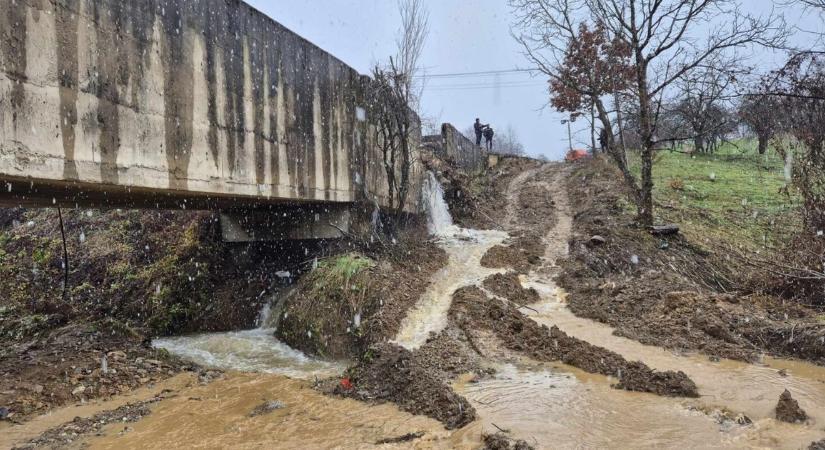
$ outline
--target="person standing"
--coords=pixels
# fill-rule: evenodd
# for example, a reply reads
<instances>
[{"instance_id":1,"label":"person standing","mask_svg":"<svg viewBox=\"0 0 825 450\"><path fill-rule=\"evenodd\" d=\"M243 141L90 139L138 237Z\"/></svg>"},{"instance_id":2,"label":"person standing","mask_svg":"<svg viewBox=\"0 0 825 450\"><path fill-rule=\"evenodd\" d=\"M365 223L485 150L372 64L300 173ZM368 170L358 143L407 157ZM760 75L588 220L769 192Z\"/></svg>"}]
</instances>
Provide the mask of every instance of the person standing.
<instances>
[{"instance_id":1,"label":"person standing","mask_svg":"<svg viewBox=\"0 0 825 450\"><path fill-rule=\"evenodd\" d=\"M486 125L483 131L483 135L485 139L486 143L487 150L491 152L493 145L493 140L494 132L492 128L488 125Z\"/></svg>"},{"instance_id":2,"label":"person standing","mask_svg":"<svg viewBox=\"0 0 825 450\"><path fill-rule=\"evenodd\" d=\"M485 125L481 124L480 119L476 117L475 121L474 126L473 124L476 140L476 144L477 146L481 146L481 142L483 134L485 127L489 127L489 125Z\"/></svg>"}]
</instances>

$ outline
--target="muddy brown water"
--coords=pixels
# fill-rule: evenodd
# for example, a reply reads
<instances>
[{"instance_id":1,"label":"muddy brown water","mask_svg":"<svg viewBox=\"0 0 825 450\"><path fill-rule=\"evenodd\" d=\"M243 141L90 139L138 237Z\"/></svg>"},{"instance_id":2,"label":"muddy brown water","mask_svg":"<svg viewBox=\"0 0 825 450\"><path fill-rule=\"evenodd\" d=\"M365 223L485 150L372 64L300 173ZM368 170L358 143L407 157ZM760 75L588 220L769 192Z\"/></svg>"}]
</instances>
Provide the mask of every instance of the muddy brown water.
<instances>
[{"instance_id":1,"label":"muddy brown water","mask_svg":"<svg viewBox=\"0 0 825 450\"><path fill-rule=\"evenodd\" d=\"M89 449L206 448L231 448L236 449L259 448L299 449L334 448L475 448L480 441L471 441L470 436L452 435L433 419L403 413L391 404L372 406L354 400L328 397L312 389L307 382L271 374L231 373L226 378L185 392L154 407L152 414L139 422L127 425L118 424L107 428L104 436L91 439L86 442ZM250 417L250 412L264 400L280 400L285 406L268 414ZM424 431L424 437L404 445L378 445L379 440Z\"/></svg>"},{"instance_id":2,"label":"muddy brown water","mask_svg":"<svg viewBox=\"0 0 825 450\"><path fill-rule=\"evenodd\" d=\"M541 288L542 301L521 311L540 323L557 326L570 335L614 351L631 360L641 360L657 370L683 370L697 383L701 395L700 399L678 399L618 390L609 387L618 380L586 373L566 365L529 362L499 365L495 377L475 383L456 383L457 392L467 397L476 409L485 429L494 431L496 426L507 429L539 448L806 448L811 442L825 437L825 368L801 362L765 357L761 365L725 360L713 362L700 355L680 355L613 335L611 327L574 316L565 306L563 293L534 282L524 282L528 287ZM808 423L795 425L779 422L774 419L774 408L781 392L787 387L812 419ZM754 423L741 425L732 420L742 413ZM728 411L728 420L723 420L722 411Z\"/></svg>"},{"instance_id":3,"label":"muddy brown water","mask_svg":"<svg viewBox=\"0 0 825 450\"><path fill-rule=\"evenodd\" d=\"M702 356L678 354L613 335L611 327L574 316L566 307L564 294L552 281L554 261L564 255L571 225L565 195L556 182L549 186L559 209L558 221L547 236L546 266L521 279L522 286L536 288L542 300L521 311L541 324L555 325L572 336L619 353L630 360L640 360L658 370L683 370L699 385L700 399L669 398L611 388L616 379L587 373L563 364L538 363L501 351L490 357L489 363L498 369L494 376L474 383L463 377L453 386L477 408L478 420L462 429L449 432L433 419L410 415L389 404L371 406L357 401L324 396L311 388L311 379L340 373L343 365L312 360L276 342L268 330L191 336L158 342L174 353L208 365L243 369L203 387L194 382L175 387L173 397L152 405L152 414L137 423L109 425L102 435L84 440L88 448L376 448L378 440L424 431L424 437L413 441L379 446L383 448L479 448L481 434L505 429L538 448L800 448L825 437L825 368L800 362L765 357L760 365L723 360L715 363ZM454 289L470 284L478 284L490 271L480 268L479 259L486 249L507 237L503 234L482 234L449 226L442 228L442 244L450 256L448 268L436 274L432 285L403 325L396 341L415 348L428 333L444 325ZM811 417L807 424L787 425L773 419L773 409L782 391L787 388ZM248 414L263 401L280 400L286 407L252 418ZM745 414L753 423L741 424L731 419ZM71 412L57 411L58 417L70 417ZM56 421L34 422L38 428ZM530 177L518 177L513 183L523 183Z\"/></svg>"}]
</instances>

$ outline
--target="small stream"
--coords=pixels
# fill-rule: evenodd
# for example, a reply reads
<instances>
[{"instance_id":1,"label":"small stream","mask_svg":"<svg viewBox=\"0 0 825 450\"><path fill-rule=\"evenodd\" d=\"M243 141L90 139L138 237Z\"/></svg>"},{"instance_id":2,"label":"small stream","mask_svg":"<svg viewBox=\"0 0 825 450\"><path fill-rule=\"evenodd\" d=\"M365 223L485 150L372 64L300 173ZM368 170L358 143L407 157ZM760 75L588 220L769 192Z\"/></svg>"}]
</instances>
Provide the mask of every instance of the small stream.
<instances>
[{"instance_id":1,"label":"small stream","mask_svg":"<svg viewBox=\"0 0 825 450\"><path fill-rule=\"evenodd\" d=\"M256 329L216 333L203 333L190 335L160 338L153 341L153 346L165 349L174 355L206 367L243 372L253 372L277 374L300 379L324 378L337 375L347 368L346 362L327 361L311 357L284 344L275 337L281 304L289 288L286 288L278 297L265 304L258 317Z\"/></svg>"},{"instance_id":2,"label":"small stream","mask_svg":"<svg viewBox=\"0 0 825 450\"><path fill-rule=\"evenodd\" d=\"M428 177L422 187L423 196L428 215L428 229L448 255L448 264L433 275L431 283L417 303L404 319L394 342L412 351L424 344L431 333L439 333L447 324L447 316L454 292L462 287L481 283L486 277L503 270L483 268L479 261L490 248L503 242L508 236L506 232L494 230L476 230L462 228L454 225L444 197L443 189L432 172L428 172Z\"/></svg>"}]
</instances>

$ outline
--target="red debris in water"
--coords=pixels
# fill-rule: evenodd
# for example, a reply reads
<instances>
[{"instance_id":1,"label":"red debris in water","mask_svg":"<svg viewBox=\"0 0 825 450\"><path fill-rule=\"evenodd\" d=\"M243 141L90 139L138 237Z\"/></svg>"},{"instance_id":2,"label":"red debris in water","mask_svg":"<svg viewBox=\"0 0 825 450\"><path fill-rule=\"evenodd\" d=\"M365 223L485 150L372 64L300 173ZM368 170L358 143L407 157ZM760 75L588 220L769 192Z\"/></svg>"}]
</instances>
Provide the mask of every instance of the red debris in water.
<instances>
[{"instance_id":1,"label":"red debris in water","mask_svg":"<svg viewBox=\"0 0 825 450\"><path fill-rule=\"evenodd\" d=\"M342 387L347 390L351 390L353 387L353 385L349 378L342 378L340 382L341 387Z\"/></svg>"}]
</instances>

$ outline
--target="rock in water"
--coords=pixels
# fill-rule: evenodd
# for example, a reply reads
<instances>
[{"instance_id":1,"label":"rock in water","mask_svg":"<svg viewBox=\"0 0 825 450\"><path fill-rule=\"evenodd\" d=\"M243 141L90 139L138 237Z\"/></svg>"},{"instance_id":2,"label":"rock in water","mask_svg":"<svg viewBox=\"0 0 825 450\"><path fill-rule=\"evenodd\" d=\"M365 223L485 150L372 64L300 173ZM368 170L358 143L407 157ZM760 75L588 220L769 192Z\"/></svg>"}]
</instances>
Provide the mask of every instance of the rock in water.
<instances>
[{"instance_id":1,"label":"rock in water","mask_svg":"<svg viewBox=\"0 0 825 450\"><path fill-rule=\"evenodd\" d=\"M779 400L776 407L776 419L788 423L798 423L806 421L808 417L805 411L800 408L797 401L793 399L790 392L786 389L780 396Z\"/></svg>"}]
</instances>

